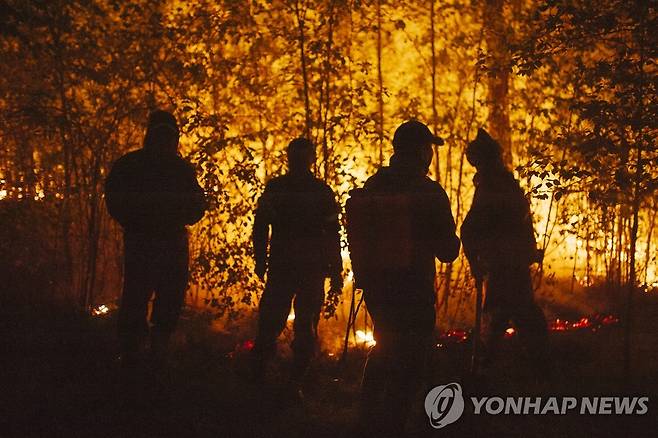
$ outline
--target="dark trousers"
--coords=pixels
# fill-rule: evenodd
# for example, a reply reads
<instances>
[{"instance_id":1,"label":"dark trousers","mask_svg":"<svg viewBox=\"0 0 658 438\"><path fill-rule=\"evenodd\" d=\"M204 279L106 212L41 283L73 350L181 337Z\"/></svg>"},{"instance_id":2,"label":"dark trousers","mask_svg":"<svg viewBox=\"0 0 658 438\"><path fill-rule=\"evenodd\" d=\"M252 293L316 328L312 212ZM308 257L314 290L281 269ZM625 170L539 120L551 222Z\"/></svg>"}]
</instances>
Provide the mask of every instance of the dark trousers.
<instances>
[{"instance_id":1,"label":"dark trousers","mask_svg":"<svg viewBox=\"0 0 658 438\"><path fill-rule=\"evenodd\" d=\"M548 335L546 321L542 311L534 300L531 278L527 267L514 268L510 267L493 269L487 274L486 287L486 299L484 309L484 315L488 323L485 339L489 359L493 358L499 349L500 342L503 338L510 322L514 325L520 340L528 355L537 365L542 367L546 366L548 359Z\"/></svg>"},{"instance_id":2,"label":"dark trousers","mask_svg":"<svg viewBox=\"0 0 658 438\"><path fill-rule=\"evenodd\" d=\"M124 238L124 286L118 318L118 328L120 340L124 353L136 352L142 341L149 331L149 325L147 319L149 299L155 294L150 321L152 325L152 342L166 343L176 326L184 301L188 278L188 243L186 231L181 231L173 234L154 236L136 233L125 233Z\"/></svg>"},{"instance_id":3,"label":"dark trousers","mask_svg":"<svg viewBox=\"0 0 658 438\"><path fill-rule=\"evenodd\" d=\"M292 303L295 315L293 326L294 336L292 347L294 356L292 378L299 379L303 376L315 352L317 341L317 327L321 310L324 300L324 285L325 277L322 273L306 272L302 269L294 271L272 269L268 274L267 283L259 304L259 323L255 349L261 372L264 361L273 356L276 350L276 340L285 327Z\"/></svg>"},{"instance_id":4,"label":"dark trousers","mask_svg":"<svg viewBox=\"0 0 658 438\"><path fill-rule=\"evenodd\" d=\"M374 336L376 344L368 356L362 382L361 415L362 429L380 436L398 436L402 435L411 405L425 375L435 324L435 309L431 300L413 300L408 298L411 294L393 294L385 291L368 291L366 295L366 304L374 323Z\"/></svg>"}]
</instances>

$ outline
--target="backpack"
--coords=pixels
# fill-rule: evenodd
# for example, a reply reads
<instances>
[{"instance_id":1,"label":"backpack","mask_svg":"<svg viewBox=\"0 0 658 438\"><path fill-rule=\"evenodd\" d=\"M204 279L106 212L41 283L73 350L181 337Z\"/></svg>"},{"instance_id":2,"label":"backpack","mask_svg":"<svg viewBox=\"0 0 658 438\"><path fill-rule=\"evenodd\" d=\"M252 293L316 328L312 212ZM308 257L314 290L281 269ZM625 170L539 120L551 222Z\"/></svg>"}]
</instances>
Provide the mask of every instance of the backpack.
<instances>
[{"instance_id":1,"label":"backpack","mask_svg":"<svg viewBox=\"0 0 658 438\"><path fill-rule=\"evenodd\" d=\"M347 236L352 268L359 287L364 287L381 278L382 273L406 271L413 267L416 251L415 244L416 240L415 223L417 215L415 211L422 206L417 201L417 196L412 193L374 193L362 188L351 190L346 204Z\"/></svg>"}]
</instances>

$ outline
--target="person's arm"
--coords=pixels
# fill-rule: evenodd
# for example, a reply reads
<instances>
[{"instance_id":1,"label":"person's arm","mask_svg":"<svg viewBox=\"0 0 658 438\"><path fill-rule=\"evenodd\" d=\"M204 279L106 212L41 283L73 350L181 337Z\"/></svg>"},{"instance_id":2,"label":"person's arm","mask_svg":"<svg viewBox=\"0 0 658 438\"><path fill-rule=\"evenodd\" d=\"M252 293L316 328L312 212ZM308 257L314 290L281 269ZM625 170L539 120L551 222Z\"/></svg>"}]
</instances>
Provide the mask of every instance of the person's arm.
<instances>
[{"instance_id":1,"label":"person's arm","mask_svg":"<svg viewBox=\"0 0 658 438\"><path fill-rule=\"evenodd\" d=\"M439 186L437 192L438 196L433 211L433 218L435 238L434 251L435 255L441 262L448 263L454 261L457 257L459 253L460 241L455 232L456 228L455 222L452 214L449 200L443 188Z\"/></svg>"},{"instance_id":2,"label":"person's arm","mask_svg":"<svg viewBox=\"0 0 658 438\"><path fill-rule=\"evenodd\" d=\"M327 199L327 214L325 226L326 246L328 261L328 275L331 280L332 289L342 289L342 263L340 237L340 232L339 213L340 209L335 199L335 194L328 188Z\"/></svg>"},{"instance_id":3,"label":"person's arm","mask_svg":"<svg viewBox=\"0 0 658 438\"><path fill-rule=\"evenodd\" d=\"M474 209L472 208L467 214L461 228L461 238L464 249L464 253L469 264L472 274L476 280L481 280L484 274L484 269L481 265L477 240L478 231L476 229L476 222Z\"/></svg>"},{"instance_id":4,"label":"person's arm","mask_svg":"<svg viewBox=\"0 0 658 438\"><path fill-rule=\"evenodd\" d=\"M477 280L481 280L485 273L486 269L483 259L484 246L488 239L494 225L490 213L490 202L486 200L489 196L479 188L476 189L471 206L462 224L461 231L461 238L464 248L464 253L469 263L473 275Z\"/></svg>"},{"instance_id":5,"label":"person's arm","mask_svg":"<svg viewBox=\"0 0 658 438\"><path fill-rule=\"evenodd\" d=\"M112 167L110 172L105 181L105 200L108 211L111 217L115 219L120 224L125 227L128 221L129 209L129 194L126 185L126 179L125 164L123 160L119 158Z\"/></svg>"},{"instance_id":6,"label":"person's arm","mask_svg":"<svg viewBox=\"0 0 658 438\"><path fill-rule=\"evenodd\" d=\"M198 182L193 168L188 164L189 173L187 176L188 181L187 185L188 189L186 195L187 212L186 216L186 224L191 225L202 219L207 208L207 203L204 192Z\"/></svg>"},{"instance_id":7,"label":"person's arm","mask_svg":"<svg viewBox=\"0 0 658 438\"><path fill-rule=\"evenodd\" d=\"M255 261L255 271L259 278L264 279L265 273L267 269L267 255L269 235L269 229L271 222L271 212L272 206L271 195L267 186L258 201L255 213L252 235L253 248Z\"/></svg>"},{"instance_id":8,"label":"person's arm","mask_svg":"<svg viewBox=\"0 0 658 438\"><path fill-rule=\"evenodd\" d=\"M522 234L521 239L527 249L529 264L536 263L542 263L544 254L542 250L538 249L530 205L528 200L520 187L519 188L520 197L519 202L521 203L522 225Z\"/></svg>"}]
</instances>

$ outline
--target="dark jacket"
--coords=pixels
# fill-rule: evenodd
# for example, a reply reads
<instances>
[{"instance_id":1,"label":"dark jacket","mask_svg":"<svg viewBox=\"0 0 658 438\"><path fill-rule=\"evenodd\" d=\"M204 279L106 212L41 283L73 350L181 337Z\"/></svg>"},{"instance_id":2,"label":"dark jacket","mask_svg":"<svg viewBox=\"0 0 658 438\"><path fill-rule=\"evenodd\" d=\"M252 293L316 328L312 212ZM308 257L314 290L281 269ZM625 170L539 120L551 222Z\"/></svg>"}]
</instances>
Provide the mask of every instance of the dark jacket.
<instances>
[{"instance_id":1,"label":"dark jacket","mask_svg":"<svg viewBox=\"0 0 658 438\"><path fill-rule=\"evenodd\" d=\"M434 301L435 257L444 262L451 262L458 256L460 242L455 233L455 224L447 195L441 185L418 171L408 170L403 167L384 167L368 180L361 192L355 191L350 201L354 207L352 215L348 210L348 233L353 264L357 281L364 289L378 289L382 286L397 288L403 287L417 292L426 300ZM354 244L352 237L363 240Z\"/></svg>"},{"instance_id":2,"label":"dark jacket","mask_svg":"<svg viewBox=\"0 0 658 438\"><path fill-rule=\"evenodd\" d=\"M194 224L202 218L206 207L203 191L199 185L193 168L179 156L160 156L141 149L124 155L115 162L105 183L105 198L109 214L120 223L126 233L155 234L160 235L184 231L185 225Z\"/></svg>"},{"instance_id":3,"label":"dark jacket","mask_svg":"<svg viewBox=\"0 0 658 438\"><path fill-rule=\"evenodd\" d=\"M331 276L338 276L342 269L338 216L339 212L334 193L328 185L316 178L309 171L298 174L287 174L270 180L258 202L254 220L253 241L255 260L261 266L269 265L269 270L282 270L293 273L305 271L313 274ZM271 226L271 238L267 237Z\"/></svg>"},{"instance_id":4,"label":"dark jacket","mask_svg":"<svg viewBox=\"0 0 658 438\"><path fill-rule=\"evenodd\" d=\"M518 182L510 172L504 169L497 169L477 173L474 182L476 188L472 205L461 227L461 236L467 258L476 275L484 274L494 269L507 269L519 267L527 267L537 259L536 243L529 204Z\"/></svg>"}]
</instances>

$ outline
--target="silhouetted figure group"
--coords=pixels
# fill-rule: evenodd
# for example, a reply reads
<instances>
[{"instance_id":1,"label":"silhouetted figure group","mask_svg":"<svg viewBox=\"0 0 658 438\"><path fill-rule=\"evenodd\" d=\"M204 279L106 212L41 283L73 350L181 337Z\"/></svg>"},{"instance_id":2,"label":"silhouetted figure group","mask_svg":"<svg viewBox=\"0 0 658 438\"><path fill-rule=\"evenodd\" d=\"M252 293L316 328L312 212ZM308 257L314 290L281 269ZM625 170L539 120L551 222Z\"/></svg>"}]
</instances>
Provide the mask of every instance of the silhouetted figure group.
<instances>
[{"instance_id":1,"label":"silhouetted figure group","mask_svg":"<svg viewBox=\"0 0 658 438\"><path fill-rule=\"evenodd\" d=\"M434 146L444 144L424 123L410 119L395 130L390 166L379 169L363 186L352 191L346 207L348 241L356 286L363 290L365 302L374 323L375 345L369 355L363 377L360 421L362 433L397 436L403 432L410 407L424 376L435 328L435 259L448 264L457 258L460 246L447 194L439 183L428 177ZM153 364L162 364L184 300L188 277L188 247L186 226L201 220L207 204L192 167L177 155L179 130L172 114L158 110L150 116L143 149L125 155L115 163L105 185L108 210L124 229L125 257L124 288L119 314L119 333L124 364L134 365L148 332L147 305L153 293L155 297L151 319L150 348ZM262 383L269 359L276 353L276 341L285 326L292 306L294 313L293 362L289 386L299 396L305 374L317 347L317 329L325 294L325 278L330 278L331 289L342 290L342 263L340 247L339 205L331 188L312 174L316 147L306 138L293 139L287 147L288 173L268 181L255 212L253 239L256 275L266 282L260 303L258 331L253 356L253 378ZM474 277L486 285L485 313L490 320L486 338L485 361L494 357L508 323L513 321L530 355L547 363L547 334L544 316L534 301L529 266L542 257L537 250L528 201L511 172L503 164L500 145L482 129L466 151L468 161L476 168L474 200L461 228L463 246Z\"/></svg>"}]
</instances>

